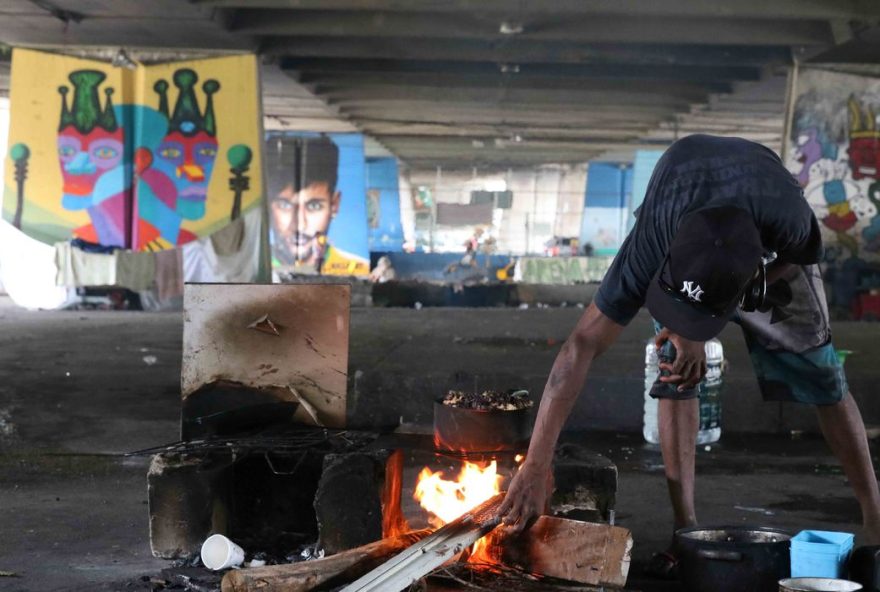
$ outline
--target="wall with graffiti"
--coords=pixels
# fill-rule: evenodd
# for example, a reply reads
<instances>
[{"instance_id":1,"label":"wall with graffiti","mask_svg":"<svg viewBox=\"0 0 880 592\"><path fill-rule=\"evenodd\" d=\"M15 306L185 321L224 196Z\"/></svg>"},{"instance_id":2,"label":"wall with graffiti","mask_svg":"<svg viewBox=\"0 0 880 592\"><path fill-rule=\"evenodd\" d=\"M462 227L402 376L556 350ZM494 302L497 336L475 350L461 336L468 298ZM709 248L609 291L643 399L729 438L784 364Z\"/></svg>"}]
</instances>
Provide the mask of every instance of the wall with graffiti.
<instances>
[{"instance_id":1,"label":"wall with graffiti","mask_svg":"<svg viewBox=\"0 0 880 592\"><path fill-rule=\"evenodd\" d=\"M214 233L259 205L261 197L261 137L258 85L255 56L237 56L136 67L132 69L117 68L105 63L16 48L13 54L11 76L11 120L2 218L31 237L49 244L77 238L87 242L139 251L157 251L177 247Z\"/></svg>"},{"instance_id":2,"label":"wall with graffiti","mask_svg":"<svg viewBox=\"0 0 880 592\"><path fill-rule=\"evenodd\" d=\"M401 215L398 167L397 159L392 157L367 159L366 167L367 177L367 217L369 232L369 247L371 252L399 252L403 250L404 237L401 219Z\"/></svg>"},{"instance_id":3,"label":"wall with graffiti","mask_svg":"<svg viewBox=\"0 0 880 592\"><path fill-rule=\"evenodd\" d=\"M365 160L363 136L354 134L270 133L267 138L265 148L267 164L266 170L273 266L276 273L316 273L328 275L369 275L369 258Z\"/></svg>"},{"instance_id":4,"label":"wall with graffiti","mask_svg":"<svg viewBox=\"0 0 880 592\"><path fill-rule=\"evenodd\" d=\"M533 284L569 285L600 282L613 261L613 256L595 256L593 257L522 257L518 260L515 275L515 281Z\"/></svg>"},{"instance_id":5,"label":"wall with graffiti","mask_svg":"<svg viewBox=\"0 0 880 592\"><path fill-rule=\"evenodd\" d=\"M872 294L880 289L880 157L880 79L817 69L801 69L798 74L791 129L786 148L786 165L798 180L821 225L825 250L825 274L829 289L829 304L839 312L857 318L880 318L880 295Z\"/></svg>"}]
</instances>

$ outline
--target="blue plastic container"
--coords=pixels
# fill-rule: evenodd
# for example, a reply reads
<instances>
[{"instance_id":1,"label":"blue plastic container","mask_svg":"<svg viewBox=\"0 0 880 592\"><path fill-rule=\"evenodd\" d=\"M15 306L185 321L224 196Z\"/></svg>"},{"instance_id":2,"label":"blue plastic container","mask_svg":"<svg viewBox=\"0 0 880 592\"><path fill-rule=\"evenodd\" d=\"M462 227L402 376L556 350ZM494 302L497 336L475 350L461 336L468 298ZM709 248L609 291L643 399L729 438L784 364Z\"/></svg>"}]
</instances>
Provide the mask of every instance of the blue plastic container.
<instances>
[{"instance_id":1,"label":"blue plastic container","mask_svg":"<svg viewBox=\"0 0 880 592\"><path fill-rule=\"evenodd\" d=\"M846 573L846 565L853 547L854 537L853 533L810 530L804 530L791 539L791 574L792 578L803 577L813 577L842 578Z\"/></svg>"}]
</instances>

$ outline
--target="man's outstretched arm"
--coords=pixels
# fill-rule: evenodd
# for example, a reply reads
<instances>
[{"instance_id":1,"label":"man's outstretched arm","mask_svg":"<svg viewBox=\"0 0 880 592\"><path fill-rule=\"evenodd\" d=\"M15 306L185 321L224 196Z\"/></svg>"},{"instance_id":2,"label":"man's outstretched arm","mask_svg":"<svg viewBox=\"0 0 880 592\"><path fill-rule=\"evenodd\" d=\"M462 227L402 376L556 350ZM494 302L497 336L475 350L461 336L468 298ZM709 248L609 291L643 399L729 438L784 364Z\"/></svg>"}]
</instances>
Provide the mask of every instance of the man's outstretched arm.
<instances>
[{"instance_id":1,"label":"man's outstretched arm","mask_svg":"<svg viewBox=\"0 0 880 592\"><path fill-rule=\"evenodd\" d=\"M563 427L584 384L592 361L608 348L618 337L623 328L603 314L594 304L590 304L557 356L545 387L526 459L511 483L506 497L499 511L504 523L516 530L521 530L543 512L549 493L549 479L556 443Z\"/></svg>"}]
</instances>

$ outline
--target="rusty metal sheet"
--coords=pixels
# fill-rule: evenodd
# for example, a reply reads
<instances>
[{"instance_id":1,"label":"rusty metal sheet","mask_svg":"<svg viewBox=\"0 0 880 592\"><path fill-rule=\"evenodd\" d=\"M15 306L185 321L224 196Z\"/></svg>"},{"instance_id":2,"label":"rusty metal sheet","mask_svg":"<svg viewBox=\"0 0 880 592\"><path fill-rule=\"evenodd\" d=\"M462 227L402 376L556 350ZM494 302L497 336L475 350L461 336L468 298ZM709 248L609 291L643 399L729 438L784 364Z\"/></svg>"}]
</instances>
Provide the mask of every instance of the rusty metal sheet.
<instances>
[{"instance_id":1,"label":"rusty metal sheet","mask_svg":"<svg viewBox=\"0 0 880 592\"><path fill-rule=\"evenodd\" d=\"M339 284L256 285L252 284L186 284L184 292L184 336L181 384L183 400L206 385L220 381L230 381L254 389L256 402L263 394L275 400L301 403L294 418L303 423L315 424L314 414L326 427L345 427L349 332L350 286Z\"/></svg>"}]
</instances>

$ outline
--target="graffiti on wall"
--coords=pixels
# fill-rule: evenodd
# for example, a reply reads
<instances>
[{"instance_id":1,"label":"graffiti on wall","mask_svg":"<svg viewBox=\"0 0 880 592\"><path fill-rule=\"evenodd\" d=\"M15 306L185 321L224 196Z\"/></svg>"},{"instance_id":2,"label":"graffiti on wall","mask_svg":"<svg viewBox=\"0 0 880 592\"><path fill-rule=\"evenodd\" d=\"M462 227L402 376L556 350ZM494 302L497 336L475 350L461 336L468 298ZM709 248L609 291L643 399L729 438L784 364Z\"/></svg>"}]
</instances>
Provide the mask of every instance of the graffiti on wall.
<instances>
[{"instance_id":1,"label":"graffiti on wall","mask_svg":"<svg viewBox=\"0 0 880 592\"><path fill-rule=\"evenodd\" d=\"M355 134L338 134L326 135L285 133L270 135L266 141L267 175L273 266L276 271L286 273L316 273L328 275L365 275L369 273L369 257L365 161L362 136Z\"/></svg>"},{"instance_id":2,"label":"graffiti on wall","mask_svg":"<svg viewBox=\"0 0 880 592\"><path fill-rule=\"evenodd\" d=\"M256 65L251 55L122 69L98 62L20 49L13 52L10 139L11 150L7 162L7 184L3 206L4 218L26 233L48 244L75 238L105 246L158 251L178 246L219 230L259 203L261 190L260 161Z\"/></svg>"},{"instance_id":3,"label":"graffiti on wall","mask_svg":"<svg viewBox=\"0 0 880 592\"><path fill-rule=\"evenodd\" d=\"M799 75L790 136L787 140L787 166L804 189L804 194L820 222L825 248L826 276L831 288L829 296L832 305L857 317L880 317L880 307L875 311L871 292L880 286L880 191L880 79L806 68Z\"/></svg>"},{"instance_id":4,"label":"graffiti on wall","mask_svg":"<svg viewBox=\"0 0 880 592\"><path fill-rule=\"evenodd\" d=\"M574 285L573 284L600 282L609 268L614 257L523 257L519 259L516 280L532 284Z\"/></svg>"}]
</instances>

